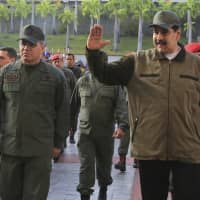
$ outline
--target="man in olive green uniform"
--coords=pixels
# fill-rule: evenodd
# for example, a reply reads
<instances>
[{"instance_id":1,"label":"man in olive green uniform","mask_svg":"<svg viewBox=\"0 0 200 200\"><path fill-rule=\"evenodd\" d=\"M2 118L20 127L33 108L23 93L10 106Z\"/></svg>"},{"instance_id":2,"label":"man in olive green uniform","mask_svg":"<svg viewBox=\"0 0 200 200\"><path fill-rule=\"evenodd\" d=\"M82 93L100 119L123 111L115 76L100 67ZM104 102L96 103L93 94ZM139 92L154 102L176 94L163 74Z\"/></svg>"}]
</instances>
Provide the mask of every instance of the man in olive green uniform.
<instances>
[{"instance_id":1,"label":"man in olive green uniform","mask_svg":"<svg viewBox=\"0 0 200 200\"><path fill-rule=\"evenodd\" d=\"M51 55L50 60L52 64L64 73L66 80L66 93L68 102L70 102L71 96L73 91L75 87L76 82L76 78L74 74L70 69L66 68L64 68L64 64L63 55L58 53L56 54ZM67 138L69 134L69 130L71 129L71 123L74 123L72 122L71 121L71 114L70 109L71 111L70 105L68 111L66 114L68 118L68 127L66 131L66 135L64 143L64 147L66 147L67 143L66 138ZM56 158L55 157L54 161L57 161L59 158L60 157ZM63 148L62 153L64 150Z\"/></svg>"},{"instance_id":2,"label":"man in olive green uniform","mask_svg":"<svg viewBox=\"0 0 200 200\"><path fill-rule=\"evenodd\" d=\"M0 75L0 108L2 113L1 118L1 132L0 143L2 158L2 177L1 181L2 191L2 200L46 200L49 188L51 165L52 156L54 157L58 156L63 145L66 128L66 110L67 110L65 77L62 73L50 64L41 61L42 54L44 49L44 42L45 38L43 33L39 27L32 25L26 25L19 40L20 58L15 64L9 64L6 68L1 68Z\"/></svg>"},{"instance_id":3,"label":"man in olive green uniform","mask_svg":"<svg viewBox=\"0 0 200 200\"><path fill-rule=\"evenodd\" d=\"M126 171L126 156L128 152L129 148L130 138L130 134L125 134L124 137L121 138L119 143L118 150L119 159L117 163L114 165L115 169L117 169L121 171L122 172ZM125 94L126 98L126 102L128 103L127 94L126 88L123 88L123 90Z\"/></svg>"},{"instance_id":4,"label":"man in olive green uniform","mask_svg":"<svg viewBox=\"0 0 200 200\"><path fill-rule=\"evenodd\" d=\"M93 191L92 187L94 186L95 180L95 160L96 162L96 171L98 182L100 188L98 200L107 200L106 196L107 186L111 184L112 182L111 172L114 143L114 137L121 138L124 134L129 134L129 130L127 109L127 105L124 94L120 86L107 86L98 82L88 71L79 80L73 95L73 99L72 104L75 104L78 112L80 105L79 121L79 125L78 129L79 135L78 147L81 165L80 168L79 184L77 188L81 195L81 200L90 200L90 195ZM118 127L114 132L115 124L118 123Z\"/></svg>"},{"instance_id":5,"label":"man in olive green uniform","mask_svg":"<svg viewBox=\"0 0 200 200\"><path fill-rule=\"evenodd\" d=\"M0 68L9 63L15 62L17 59L17 53L15 49L11 47L1 47L0 50Z\"/></svg>"},{"instance_id":6,"label":"man in olive green uniform","mask_svg":"<svg viewBox=\"0 0 200 200\"><path fill-rule=\"evenodd\" d=\"M0 68L8 64L16 61L17 57L17 53L15 49L11 47L1 47L0 50ZM0 177L1 175L1 154L0 156ZM0 184L0 200L1 198L1 188L2 188Z\"/></svg>"},{"instance_id":7,"label":"man in olive green uniform","mask_svg":"<svg viewBox=\"0 0 200 200\"><path fill-rule=\"evenodd\" d=\"M77 80L82 76L82 72L80 68L80 67L77 66L75 62L75 55L71 53L68 53L66 57L66 61L67 67L64 67L72 71L74 74ZM78 116L74 117L73 116L73 120L71 120L70 127L71 125L69 132L69 141L71 144L75 144L75 134L77 126L77 120ZM70 107L72 111L77 108Z\"/></svg>"},{"instance_id":8,"label":"man in olive green uniform","mask_svg":"<svg viewBox=\"0 0 200 200\"><path fill-rule=\"evenodd\" d=\"M110 42L102 39L102 27L99 25L95 25L91 28L87 43L87 58L91 72L102 82L111 85L122 85L126 86L128 94L128 102L130 123L132 136L131 140L133 153L134 158L138 159L139 165L140 179L142 195L143 200L167 200L169 184L169 175L171 171L174 190L174 199L179 200L200 200L200 192L199 188L200 182L200 125L199 121L200 117L200 57L189 52L186 52L183 46L179 42L181 35L181 23L179 18L174 12L165 10L156 13L150 26L153 31L153 42L154 48L140 51L126 56L117 61L110 63L105 62L104 54L99 50L104 46Z\"/></svg>"}]
</instances>

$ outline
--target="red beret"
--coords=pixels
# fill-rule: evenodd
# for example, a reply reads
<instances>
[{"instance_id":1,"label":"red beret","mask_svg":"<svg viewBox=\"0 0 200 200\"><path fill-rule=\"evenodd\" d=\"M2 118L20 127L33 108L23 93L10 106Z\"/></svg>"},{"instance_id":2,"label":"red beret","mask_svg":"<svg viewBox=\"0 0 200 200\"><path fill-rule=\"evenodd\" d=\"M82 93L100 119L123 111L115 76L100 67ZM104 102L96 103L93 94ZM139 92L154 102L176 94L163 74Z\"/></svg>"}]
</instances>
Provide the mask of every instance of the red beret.
<instances>
[{"instance_id":1,"label":"red beret","mask_svg":"<svg viewBox=\"0 0 200 200\"><path fill-rule=\"evenodd\" d=\"M52 56L51 54L51 59L52 61L55 60L62 58L62 55L60 54L53 54Z\"/></svg>"},{"instance_id":2,"label":"red beret","mask_svg":"<svg viewBox=\"0 0 200 200\"><path fill-rule=\"evenodd\" d=\"M200 52L200 43L190 43L186 45L185 46L186 51L188 51L194 53Z\"/></svg>"}]
</instances>

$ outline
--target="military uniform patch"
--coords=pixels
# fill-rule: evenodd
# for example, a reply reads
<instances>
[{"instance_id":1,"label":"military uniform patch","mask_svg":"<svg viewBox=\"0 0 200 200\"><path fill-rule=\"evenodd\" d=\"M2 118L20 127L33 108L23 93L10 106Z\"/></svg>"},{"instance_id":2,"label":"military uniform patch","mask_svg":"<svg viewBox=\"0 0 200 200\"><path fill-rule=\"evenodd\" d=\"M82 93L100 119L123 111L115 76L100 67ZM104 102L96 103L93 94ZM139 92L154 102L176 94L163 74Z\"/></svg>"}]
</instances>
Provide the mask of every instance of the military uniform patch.
<instances>
[{"instance_id":1,"label":"military uniform patch","mask_svg":"<svg viewBox=\"0 0 200 200\"><path fill-rule=\"evenodd\" d=\"M4 78L4 82L10 83L17 82L19 80L19 76L18 72L14 72L16 71L5 74Z\"/></svg>"}]
</instances>

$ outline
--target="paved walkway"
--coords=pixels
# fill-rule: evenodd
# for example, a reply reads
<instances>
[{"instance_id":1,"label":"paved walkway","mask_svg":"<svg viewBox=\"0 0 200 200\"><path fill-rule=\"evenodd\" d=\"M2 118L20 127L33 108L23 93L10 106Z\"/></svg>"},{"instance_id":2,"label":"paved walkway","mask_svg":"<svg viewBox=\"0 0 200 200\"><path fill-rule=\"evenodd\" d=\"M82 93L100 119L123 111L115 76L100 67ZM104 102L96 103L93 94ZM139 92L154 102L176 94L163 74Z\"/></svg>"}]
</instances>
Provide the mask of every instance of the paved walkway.
<instances>
[{"instance_id":1,"label":"paved walkway","mask_svg":"<svg viewBox=\"0 0 200 200\"><path fill-rule=\"evenodd\" d=\"M80 194L75 190L78 183L79 165L80 167L78 154L76 144L69 144L69 142L62 157L60 158L58 163L53 163L53 166L51 176L51 184L48 197L48 200L80 200ZM126 172L122 173L113 167L112 171L113 183L112 185L108 187L108 200L142 200L141 195L138 170L133 168L133 160L129 155L127 158L127 168ZM119 140L115 140L115 148L113 160L113 164L117 162L118 157L117 150ZM91 197L91 200L97 200L98 192L98 187L95 183L95 191ZM171 200L171 197L169 196L168 200Z\"/></svg>"},{"instance_id":2,"label":"paved walkway","mask_svg":"<svg viewBox=\"0 0 200 200\"><path fill-rule=\"evenodd\" d=\"M51 184L49 193L48 200L79 200L81 195L75 190L78 183L79 165L80 167L78 154L76 144L69 144L69 142L62 157L60 158L58 163L53 163L53 167L51 177ZM113 184L108 187L108 200L132 200L132 193L135 169L132 166L132 160L129 156L127 159L127 168L126 172L122 173L120 171L113 168L112 170ZM113 163L117 162L118 157L117 152L118 140L116 140L115 149L113 160ZM98 192L98 187L95 183L95 191L91 197L91 200L97 200Z\"/></svg>"}]
</instances>

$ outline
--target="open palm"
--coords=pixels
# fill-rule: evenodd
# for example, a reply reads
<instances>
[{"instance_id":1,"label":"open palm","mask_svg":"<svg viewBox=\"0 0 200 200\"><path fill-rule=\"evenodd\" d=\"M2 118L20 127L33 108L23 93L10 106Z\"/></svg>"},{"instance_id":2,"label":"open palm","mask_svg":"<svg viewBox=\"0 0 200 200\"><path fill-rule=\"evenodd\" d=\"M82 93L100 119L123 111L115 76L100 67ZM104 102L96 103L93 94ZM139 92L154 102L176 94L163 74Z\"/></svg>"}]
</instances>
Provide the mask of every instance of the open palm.
<instances>
[{"instance_id":1,"label":"open palm","mask_svg":"<svg viewBox=\"0 0 200 200\"><path fill-rule=\"evenodd\" d=\"M100 49L104 47L106 45L110 44L110 40L103 40L102 37L103 33L103 29L101 25L95 24L90 30L90 31L87 41L87 48L90 49L94 50L96 49Z\"/></svg>"}]
</instances>

